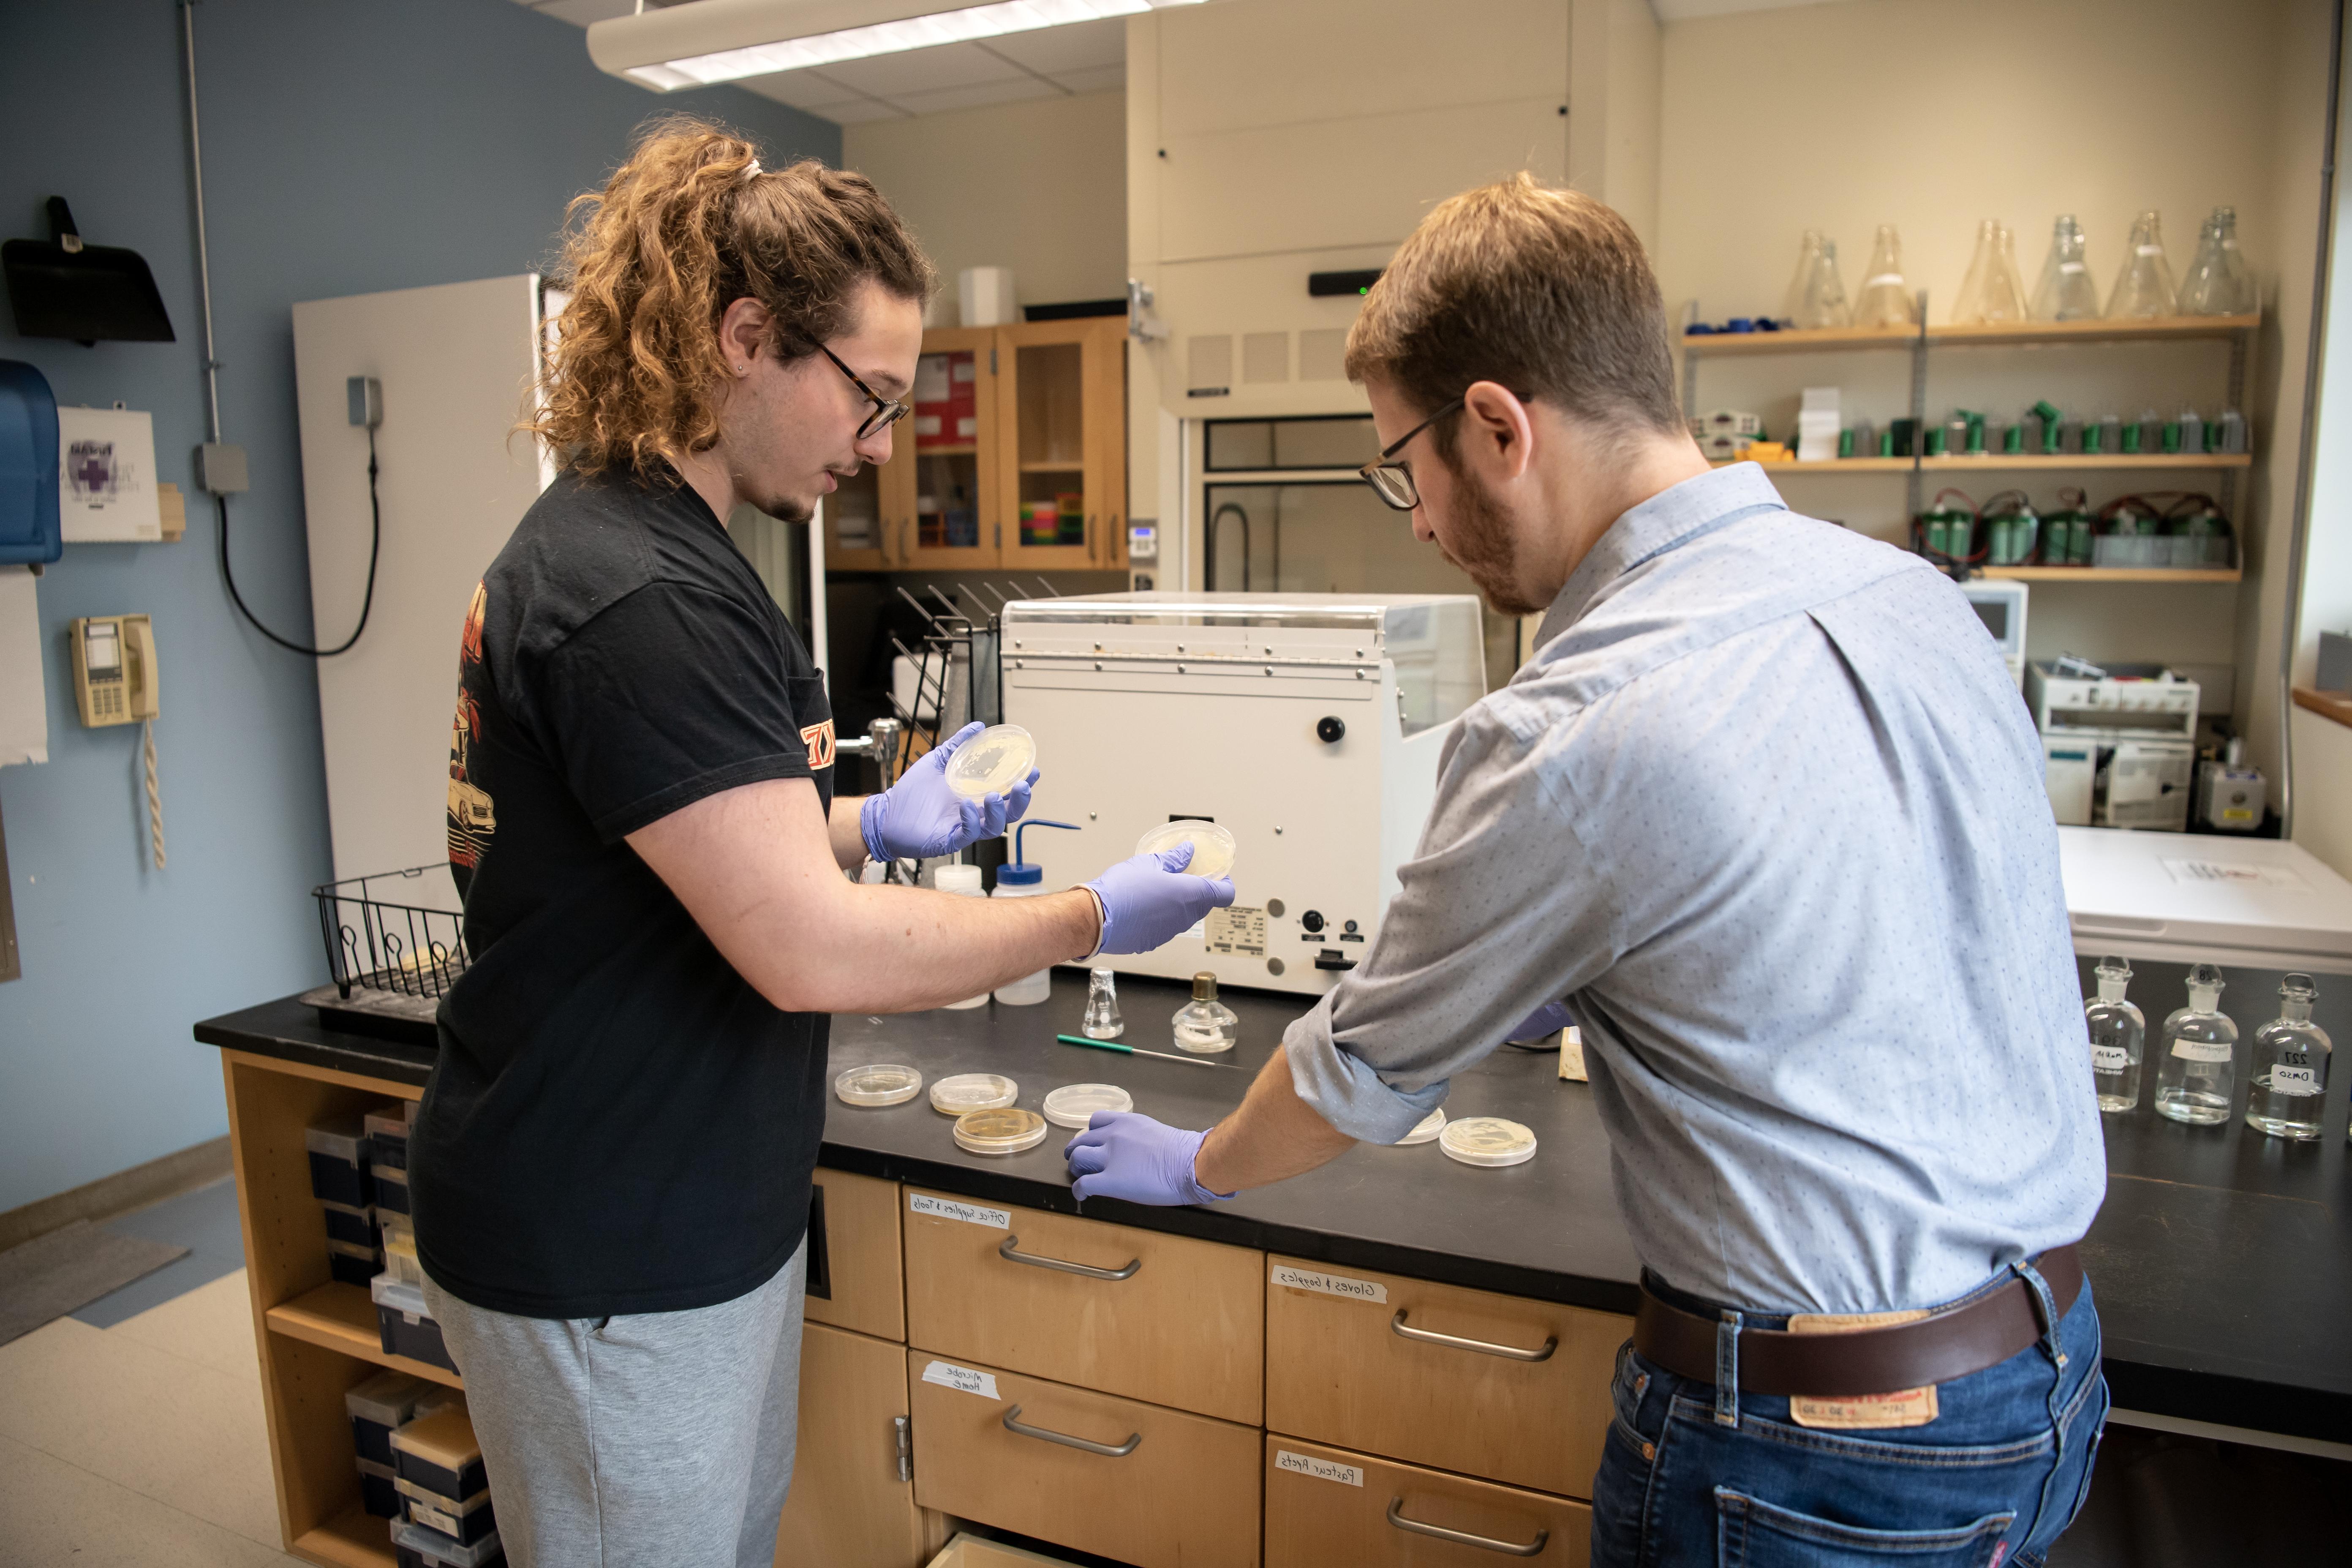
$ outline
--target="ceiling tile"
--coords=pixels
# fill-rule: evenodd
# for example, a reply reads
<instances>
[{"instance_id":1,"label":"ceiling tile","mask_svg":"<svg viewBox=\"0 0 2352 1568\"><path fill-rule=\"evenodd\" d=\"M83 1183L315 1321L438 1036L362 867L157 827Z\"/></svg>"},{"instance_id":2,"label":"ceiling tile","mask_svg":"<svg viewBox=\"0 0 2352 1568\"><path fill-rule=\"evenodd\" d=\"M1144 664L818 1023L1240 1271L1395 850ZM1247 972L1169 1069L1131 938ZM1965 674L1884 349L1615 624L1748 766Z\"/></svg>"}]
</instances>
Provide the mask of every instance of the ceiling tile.
<instances>
[{"instance_id":1,"label":"ceiling tile","mask_svg":"<svg viewBox=\"0 0 2352 1568\"><path fill-rule=\"evenodd\" d=\"M731 84L801 110L816 112L840 103L867 101L866 95L812 68L741 79Z\"/></svg>"},{"instance_id":2,"label":"ceiling tile","mask_svg":"<svg viewBox=\"0 0 2352 1568\"><path fill-rule=\"evenodd\" d=\"M1123 64L1051 73L1055 81L1073 94L1123 89L1126 84L1126 68Z\"/></svg>"},{"instance_id":3,"label":"ceiling tile","mask_svg":"<svg viewBox=\"0 0 2352 1568\"><path fill-rule=\"evenodd\" d=\"M1057 77L1068 71L1115 65L1124 67L1126 26L1125 19L1116 17L1039 29L987 39L986 47L1039 73Z\"/></svg>"},{"instance_id":4,"label":"ceiling tile","mask_svg":"<svg viewBox=\"0 0 2352 1568\"><path fill-rule=\"evenodd\" d=\"M532 7L543 15L553 16L583 27L593 22L631 14L635 10L635 0L547 0Z\"/></svg>"},{"instance_id":5,"label":"ceiling tile","mask_svg":"<svg viewBox=\"0 0 2352 1568\"><path fill-rule=\"evenodd\" d=\"M909 117L907 113L887 104L870 100L861 100L835 105L809 112L839 124L853 124L875 121Z\"/></svg>"},{"instance_id":6,"label":"ceiling tile","mask_svg":"<svg viewBox=\"0 0 2352 1568\"><path fill-rule=\"evenodd\" d=\"M876 96L896 100L909 94L926 93L1021 78L1025 75L1018 66L968 43L957 43L827 64L822 68L828 77Z\"/></svg>"},{"instance_id":7,"label":"ceiling tile","mask_svg":"<svg viewBox=\"0 0 2352 1568\"><path fill-rule=\"evenodd\" d=\"M1057 98L1064 95L1054 85L1025 75L1019 79L916 94L888 94L890 102L917 115L1041 98Z\"/></svg>"}]
</instances>

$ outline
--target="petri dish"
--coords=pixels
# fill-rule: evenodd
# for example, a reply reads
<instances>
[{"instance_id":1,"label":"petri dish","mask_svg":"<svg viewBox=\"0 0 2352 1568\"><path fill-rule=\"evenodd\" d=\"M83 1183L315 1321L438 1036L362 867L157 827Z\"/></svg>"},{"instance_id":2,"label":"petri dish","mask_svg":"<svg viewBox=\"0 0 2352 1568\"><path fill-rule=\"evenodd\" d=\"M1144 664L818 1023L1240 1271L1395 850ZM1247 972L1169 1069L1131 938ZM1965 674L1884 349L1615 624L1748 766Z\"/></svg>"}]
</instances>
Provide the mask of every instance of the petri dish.
<instances>
[{"instance_id":1,"label":"petri dish","mask_svg":"<svg viewBox=\"0 0 2352 1568\"><path fill-rule=\"evenodd\" d=\"M1228 873L1234 862L1238 847L1233 834L1221 825L1200 819L1179 819L1149 830L1137 843L1136 853L1160 853L1187 841L1193 845L1193 858L1185 868L1190 873L1212 878Z\"/></svg>"},{"instance_id":2,"label":"petri dish","mask_svg":"<svg viewBox=\"0 0 2352 1568\"><path fill-rule=\"evenodd\" d=\"M1432 1112L1397 1142L1397 1146L1418 1145L1436 1140L1447 1124L1446 1114L1442 1108Z\"/></svg>"},{"instance_id":3,"label":"petri dish","mask_svg":"<svg viewBox=\"0 0 2352 1568\"><path fill-rule=\"evenodd\" d=\"M1097 1111L1130 1111L1134 1105L1129 1092L1117 1086L1098 1083L1083 1083L1064 1086L1047 1093L1043 1103L1045 1117L1054 1124L1071 1129L1085 1129Z\"/></svg>"},{"instance_id":4,"label":"petri dish","mask_svg":"<svg viewBox=\"0 0 2352 1568\"><path fill-rule=\"evenodd\" d=\"M1012 1106L1019 1095L1016 1081L1001 1075L987 1073L955 1074L937 1080L931 1086L929 1097L934 1109L948 1116L960 1117L973 1110L992 1110Z\"/></svg>"},{"instance_id":5,"label":"petri dish","mask_svg":"<svg viewBox=\"0 0 2352 1568\"><path fill-rule=\"evenodd\" d=\"M990 1109L971 1111L960 1117L951 1129L957 1146L971 1153L992 1155L1016 1153L1034 1147L1045 1140L1047 1131L1047 1121L1035 1111L1015 1109Z\"/></svg>"},{"instance_id":6,"label":"petri dish","mask_svg":"<svg viewBox=\"0 0 2352 1568\"><path fill-rule=\"evenodd\" d=\"M833 1085L837 1098L849 1105L878 1107L898 1105L913 1099L923 1085L920 1072L909 1067L893 1064L874 1064L849 1068L837 1075Z\"/></svg>"},{"instance_id":7,"label":"petri dish","mask_svg":"<svg viewBox=\"0 0 2352 1568\"><path fill-rule=\"evenodd\" d=\"M1538 1142L1528 1126L1500 1118L1480 1117L1451 1121L1444 1126L1438 1139L1445 1155L1465 1164L1492 1167L1517 1165L1532 1158Z\"/></svg>"},{"instance_id":8,"label":"petri dish","mask_svg":"<svg viewBox=\"0 0 2352 1568\"><path fill-rule=\"evenodd\" d=\"M1038 751L1032 733L1018 725L1004 724L989 727L959 748L945 767L946 782L955 794L976 800L991 794L1003 795L1025 776L1034 764Z\"/></svg>"}]
</instances>

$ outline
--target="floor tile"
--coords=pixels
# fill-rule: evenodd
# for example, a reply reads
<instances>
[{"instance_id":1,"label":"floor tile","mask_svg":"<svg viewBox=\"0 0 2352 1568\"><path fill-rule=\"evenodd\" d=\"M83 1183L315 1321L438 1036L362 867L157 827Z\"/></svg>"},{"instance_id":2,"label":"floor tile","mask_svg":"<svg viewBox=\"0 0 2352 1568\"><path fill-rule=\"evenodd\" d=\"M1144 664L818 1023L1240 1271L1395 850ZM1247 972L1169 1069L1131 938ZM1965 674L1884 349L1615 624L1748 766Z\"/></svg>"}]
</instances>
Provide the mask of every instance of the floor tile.
<instances>
[{"instance_id":1,"label":"floor tile","mask_svg":"<svg viewBox=\"0 0 2352 1568\"><path fill-rule=\"evenodd\" d=\"M277 1544L278 1531L259 1384L67 1317L0 1348L0 1434L136 1492L266 1544Z\"/></svg>"},{"instance_id":2,"label":"floor tile","mask_svg":"<svg viewBox=\"0 0 2352 1568\"><path fill-rule=\"evenodd\" d=\"M256 1384L260 1374L247 1273L242 1268L118 1323L106 1331Z\"/></svg>"},{"instance_id":3,"label":"floor tile","mask_svg":"<svg viewBox=\"0 0 2352 1568\"><path fill-rule=\"evenodd\" d=\"M189 1247L191 1254L78 1310L72 1316L94 1327L107 1328L244 1267L242 1235L234 1179L223 1180L105 1223L103 1227L122 1234L144 1237Z\"/></svg>"},{"instance_id":4,"label":"floor tile","mask_svg":"<svg viewBox=\"0 0 2352 1568\"><path fill-rule=\"evenodd\" d=\"M0 1436L0 1568L64 1568L68 1564L132 1568L282 1568L298 1561L277 1549L275 1535L268 1545L196 1518L39 1450Z\"/></svg>"}]
</instances>

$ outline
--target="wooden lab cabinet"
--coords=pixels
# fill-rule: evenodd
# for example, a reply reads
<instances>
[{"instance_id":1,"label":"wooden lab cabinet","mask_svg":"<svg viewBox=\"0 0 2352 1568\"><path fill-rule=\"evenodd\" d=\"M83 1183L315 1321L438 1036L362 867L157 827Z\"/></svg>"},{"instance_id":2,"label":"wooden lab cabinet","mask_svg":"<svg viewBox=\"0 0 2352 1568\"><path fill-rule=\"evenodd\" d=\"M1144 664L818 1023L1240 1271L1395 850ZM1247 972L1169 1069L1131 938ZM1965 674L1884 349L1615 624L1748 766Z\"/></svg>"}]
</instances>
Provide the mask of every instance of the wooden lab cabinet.
<instances>
[{"instance_id":1,"label":"wooden lab cabinet","mask_svg":"<svg viewBox=\"0 0 2352 1568\"><path fill-rule=\"evenodd\" d=\"M1558 1568L1584 1568L1590 1557L1591 1508L1585 1504L1271 1434L1265 1444L1265 1568L1320 1568L1326 1564L1392 1564L1404 1568L1469 1568L1507 1557Z\"/></svg>"},{"instance_id":2,"label":"wooden lab cabinet","mask_svg":"<svg viewBox=\"0 0 2352 1568\"><path fill-rule=\"evenodd\" d=\"M983 328L930 330L925 335L912 416L894 427L892 459L847 480L825 504L827 566L833 570L1010 571L1110 568L1126 563L1125 321L1119 317Z\"/></svg>"},{"instance_id":3,"label":"wooden lab cabinet","mask_svg":"<svg viewBox=\"0 0 2352 1568\"><path fill-rule=\"evenodd\" d=\"M774 1568L905 1568L925 1561L943 1540L942 1521L925 1514L916 1502L911 1478L911 1425L904 1346L812 1322L803 1329L797 1432L793 1480L778 1534Z\"/></svg>"}]
</instances>

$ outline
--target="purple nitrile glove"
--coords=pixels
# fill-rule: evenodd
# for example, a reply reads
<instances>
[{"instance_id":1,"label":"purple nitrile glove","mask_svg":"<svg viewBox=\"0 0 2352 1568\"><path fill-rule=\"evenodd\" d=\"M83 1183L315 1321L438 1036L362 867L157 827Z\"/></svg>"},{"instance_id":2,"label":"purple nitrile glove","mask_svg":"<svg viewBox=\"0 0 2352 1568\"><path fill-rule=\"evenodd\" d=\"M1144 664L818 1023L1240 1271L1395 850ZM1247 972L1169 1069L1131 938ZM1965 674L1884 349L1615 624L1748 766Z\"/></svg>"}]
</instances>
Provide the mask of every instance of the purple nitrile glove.
<instances>
[{"instance_id":1,"label":"purple nitrile glove","mask_svg":"<svg viewBox=\"0 0 2352 1568\"><path fill-rule=\"evenodd\" d=\"M1161 1205L1203 1204L1231 1198L1234 1194L1217 1194L1201 1185L1194 1175L1195 1158L1206 1133L1174 1128L1140 1113L1100 1111L1065 1147L1066 1160L1074 1177L1073 1194L1080 1201L1097 1194L1140 1204Z\"/></svg>"},{"instance_id":2,"label":"purple nitrile glove","mask_svg":"<svg viewBox=\"0 0 2352 1568\"><path fill-rule=\"evenodd\" d=\"M1538 1009L1506 1035L1506 1040L1512 1042L1531 1042L1555 1035L1570 1026L1573 1021L1562 1002L1551 1002Z\"/></svg>"},{"instance_id":3,"label":"purple nitrile glove","mask_svg":"<svg viewBox=\"0 0 2352 1568\"><path fill-rule=\"evenodd\" d=\"M1099 900L1104 917L1099 953L1133 953L1152 951L1201 921L1211 909L1231 906L1235 891L1229 877L1203 878L1183 872L1192 856L1192 845L1186 841L1162 852L1139 854L1115 864L1086 886Z\"/></svg>"},{"instance_id":4,"label":"purple nitrile glove","mask_svg":"<svg viewBox=\"0 0 2352 1568\"><path fill-rule=\"evenodd\" d=\"M1024 814L1040 774L1035 769L1004 795L991 794L977 800L958 795L945 782L945 769L957 750L987 727L974 721L910 765L895 785L866 798L860 811L861 836L868 856L877 862L899 858L929 858L952 854L981 839L1001 837L1009 824Z\"/></svg>"}]
</instances>

